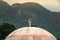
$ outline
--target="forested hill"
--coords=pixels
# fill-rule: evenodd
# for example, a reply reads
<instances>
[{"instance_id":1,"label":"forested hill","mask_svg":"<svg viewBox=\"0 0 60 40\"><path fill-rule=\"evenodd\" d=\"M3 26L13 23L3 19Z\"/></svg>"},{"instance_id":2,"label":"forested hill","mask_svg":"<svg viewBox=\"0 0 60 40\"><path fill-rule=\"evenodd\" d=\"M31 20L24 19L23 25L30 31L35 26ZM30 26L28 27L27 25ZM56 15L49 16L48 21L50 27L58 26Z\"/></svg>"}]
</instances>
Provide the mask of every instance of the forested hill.
<instances>
[{"instance_id":1,"label":"forested hill","mask_svg":"<svg viewBox=\"0 0 60 40\"><path fill-rule=\"evenodd\" d=\"M44 7L37 3L29 2L21 4L20 3L16 3L11 6L7 3L3 1L0 1L0 24L4 22L10 23L15 25L17 29L18 28L25 26L28 26L28 22L27 22L30 17L32 20L32 24L37 25L37 26L45 29L52 33L57 37L59 38L60 36L59 32L60 34L59 30L60 32L60 12L52 12Z\"/></svg>"}]
</instances>

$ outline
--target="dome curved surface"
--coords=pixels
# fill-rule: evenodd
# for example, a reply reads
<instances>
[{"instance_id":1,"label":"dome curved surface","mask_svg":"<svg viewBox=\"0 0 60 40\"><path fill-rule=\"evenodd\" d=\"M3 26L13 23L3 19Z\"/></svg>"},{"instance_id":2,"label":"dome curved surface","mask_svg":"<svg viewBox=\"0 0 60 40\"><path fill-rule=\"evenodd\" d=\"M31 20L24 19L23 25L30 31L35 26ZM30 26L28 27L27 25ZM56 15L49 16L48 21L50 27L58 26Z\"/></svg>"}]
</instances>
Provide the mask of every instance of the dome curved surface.
<instances>
[{"instance_id":1,"label":"dome curved surface","mask_svg":"<svg viewBox=\"0 0 60 40\"><path fill-rule=\"evenodd\" d=\"M5 40L57 40L51 33L46 30L42 29L43 28L31 27L25 27L18 29L12 32L12 33L7 36Z\"/></svg>"}]
</instances>

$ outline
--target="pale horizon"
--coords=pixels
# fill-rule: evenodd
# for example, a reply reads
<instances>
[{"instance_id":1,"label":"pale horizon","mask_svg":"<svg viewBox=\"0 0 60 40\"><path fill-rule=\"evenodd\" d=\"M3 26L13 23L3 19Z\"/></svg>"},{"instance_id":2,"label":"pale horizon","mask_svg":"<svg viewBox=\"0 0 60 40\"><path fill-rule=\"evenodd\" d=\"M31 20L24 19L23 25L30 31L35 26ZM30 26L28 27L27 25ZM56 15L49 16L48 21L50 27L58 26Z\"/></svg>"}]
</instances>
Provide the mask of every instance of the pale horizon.
<instances>
[{"instance_id":1,"label":"pale horizon","mask_svg":"<svg viewBox=\"0 0 60 40\"><path fill-rule=\"evenodd\" d=\"M55 12L59 12L60 10L60 1L58 0L2 0L4 1L11 5L15 3L21 3L30 2L34 2L38 3L46 8L51 11Z\"/></svg>"}]
</instances>

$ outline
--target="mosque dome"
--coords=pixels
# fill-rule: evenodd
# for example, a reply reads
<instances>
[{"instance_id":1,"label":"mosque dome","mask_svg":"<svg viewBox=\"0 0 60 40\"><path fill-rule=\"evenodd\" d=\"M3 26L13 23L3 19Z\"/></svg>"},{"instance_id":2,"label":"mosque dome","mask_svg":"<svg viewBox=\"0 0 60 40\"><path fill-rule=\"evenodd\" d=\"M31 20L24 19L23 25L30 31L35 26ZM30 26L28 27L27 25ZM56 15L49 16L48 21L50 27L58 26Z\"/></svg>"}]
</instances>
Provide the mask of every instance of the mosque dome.
<instances>
[{"instance_id":1,"label":"mosque dome","mask_svg":"<svg viewBox=\"0 0 60 40\"><path fill-rule=\"evenodd\" d=\"M31 27L31 21L32 23L31 19L28 20L29 24L29 27L25 27L18 29L14 31L10 34L7 36L5 40L57 40L54 35L51 34L51 33L44 29L35 27Z\"/></svg>"},{"instance_id":2,"label":"mosque dome","mask_svg":"<svg viewBox=\"0 0 60 40\"><path fill-rule=\"evenodd\" d=\"M18 29L14 31L10 34L7 36L5 40L57 40L54 35L51 34L51 33L44 29L35 27L25 27Z\"/></svg>"}]
</instances>

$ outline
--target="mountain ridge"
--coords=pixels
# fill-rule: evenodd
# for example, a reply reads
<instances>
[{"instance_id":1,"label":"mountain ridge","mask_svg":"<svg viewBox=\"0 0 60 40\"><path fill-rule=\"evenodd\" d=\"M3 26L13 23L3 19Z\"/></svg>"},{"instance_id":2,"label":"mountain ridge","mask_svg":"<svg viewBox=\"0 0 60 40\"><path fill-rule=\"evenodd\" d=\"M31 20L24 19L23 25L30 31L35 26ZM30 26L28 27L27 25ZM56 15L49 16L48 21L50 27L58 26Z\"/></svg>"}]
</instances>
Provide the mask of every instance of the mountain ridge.
<instances>
[{"instance_id":1,"label":"mountain ridge","mask_svg":"<svg viewBox=\"0 0 60 40\"><path fill-rule=\"evenodd\" d=\"M4 2L1 2L5 4L3 6L5 6L5 7L2 7L0 6L1 7L0 9L0 23L2 19L2 24L3 22L7 22L8 23L14 24L16 28L24 27L24 26L28 26L28 19L30 19L31 18L32 19L32 24L34 24L37 25L37 27L39 27L47 30L52 33L58 38L60 37L60 35L59 35L60 32L59 31L60 31L60 21L59 20L60 20L60 12L52 12L48 10L39 4L35 4L35 3L33 3L33 6L31 2L30 3L28 2L28 4L26 3L25 4L19 4L19 3L14 4L12 6L9 5L4 3ZM0 5L3 5L0 3ZM6 9L7 11L5 11ZM1 8L3 8L1 9ZM31 3L31 4L30 4ZM32 5L32 6L31 5ZM8 9L8 10L7 10ZM57 32L57 33L56 33Z\"/></svg>"}]
</instances>

